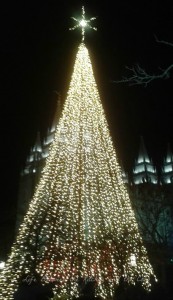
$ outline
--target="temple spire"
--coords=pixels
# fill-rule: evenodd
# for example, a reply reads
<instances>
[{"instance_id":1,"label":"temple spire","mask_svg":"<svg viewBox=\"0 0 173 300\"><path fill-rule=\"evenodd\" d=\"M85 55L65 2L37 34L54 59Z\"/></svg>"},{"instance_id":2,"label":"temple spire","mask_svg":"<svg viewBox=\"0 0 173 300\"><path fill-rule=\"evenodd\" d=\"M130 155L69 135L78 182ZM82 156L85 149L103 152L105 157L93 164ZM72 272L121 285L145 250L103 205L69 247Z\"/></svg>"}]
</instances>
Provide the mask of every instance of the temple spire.
<instances>
[{"instance_id":1,"label":"temple spire","mask_svg":"<svg viewBox=\"0 0 173 300\"><path fill-rule=\"evenodd\" d=\"M144 162L150 162L149 156L148 155L147 150L145 145L143 136L140 136L140 145L138 158L137 162L139 163Z\"/></svg>"},{"instance_id":2,"label":"temple spire","mask_svg":"<svg viewBox=\"0 0 173 300\"><path fill-rule=\"evenodd\" d=\"M154 166L152 161L149 157L146 149L143 137L141 135L140 140L140 144L138 158L135 163L135 166L133 172L133 180L134 184L140 184L145 182L149 182L155 184L157 184L158 183L157 172Z\"/></svg>"},{"instance_id":3,"label":"temple spire","mask_svg":"<svg viewBox=\"0 0 173 300\"><path fill-rule=\"evenodd\" d=\"M168 142L167 149L167 153L163 163L162 170L162 177L161 179L162 183L167 184L169 184L173 182L173 154L169 143Z\"/></svg>"}]
</instances>

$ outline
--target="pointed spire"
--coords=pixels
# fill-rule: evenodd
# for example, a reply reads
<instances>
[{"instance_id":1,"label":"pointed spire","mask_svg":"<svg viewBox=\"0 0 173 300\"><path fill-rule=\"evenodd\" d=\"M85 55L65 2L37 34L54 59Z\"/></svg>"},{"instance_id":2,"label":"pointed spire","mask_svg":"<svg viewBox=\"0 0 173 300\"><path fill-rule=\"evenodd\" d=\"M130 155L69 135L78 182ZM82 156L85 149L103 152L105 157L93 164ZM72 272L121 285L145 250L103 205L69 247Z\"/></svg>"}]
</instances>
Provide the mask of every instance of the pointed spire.
<instances>
[{"instance_id":1,"label":"pointed spire","mask_svg":"<svg viewBox=\"0 0 173 300\"><path fill-rule=\"evenodd\" d=\"M134 184L139 184L143 183L148 182L155 184L157 184L158 180L156 168L154 166L151 159L150 160L145 146L144 140L142 135L140 138L140 145L138 158L135 163L135 166L133 172L133 178Z\"/></svg>"},{"instance_id":2,"label":"pointed spire","mask_svg":"<svg viewBox=\"0 0 173 300\"><path fill-rule=\"evenodd\" d=\"M54 133L56 129L56 127L58 123L59 117L60 119L61 107L61 96L60 92L59 92L55 90L56 91L52 91L57 95L57 104L56 109L53 120L52 125L50 130L51 134L52 132Z\"/></svg>"},{"instance_id":3,"label":"pointed spire","mask_svg":"<svg viewBox=\"0 0 173 300\"><path fill-rule=\"evenodd\" d=\"M38 167L38 162L40 162L43 158L43 150L41 140L40 133L38 130L35 143L33 147L31 147L29 155L28 155L26 160L26 164L24 168L21 173L21 175L30 174L28 173L36 172L39 166Z\"/></svg>"},{"instance_id":4,"label":"pointed spire","mask_svg":"<svg viewBox=\"0 0 173 300\"><path fill-rule=\"evenodd\" d=\"M120 164L122 172L122 176L124 183L129 183L129 179L128 172L126 172L122 161L120 161Z\"/></svg>"},{"instance_id":5,"label":"pointed spire","mask_svg":"<svg viewBox=\"0 0 173 300\"><path fill-rule=\"evenodd\" d=\"M140 145L138 158L137 163L146 162L150 162L150 161L146 148L144 141L144 140L143 136L140 136Z\"/></svg>"},{"instance_id":6,"label":"pointed spire","mask_svg":"<svg viewBox=\"0 0 173 300\"><path fill-rule=\"evenodd\" d=\"M167 148L167 154L165 160L166 164L167 163L173 162L173 154L171 148L170 143L168 143Z\"/></svg>"},{"instance_id":7,"label":"pointed spire","mask_svg":"<svg viewBox=\"0 0 173 300\"><path fill-rule=\"evenodd\" d=\"M162 177L161 179L162 183L167 184L173 183L173 154L171 150L170 144L168 142L167 149L167 153L163 163L162 170Z\"/></svg>"},{"instance_id":8,"label":"pointed spire","mask_svg":"<svg viewBox=\"0 0 173 300\"><path fill-rule=\"evenodd\" d=\"M26 163L28 164L34 161L35 157L35 155L33 154L38 153L42 153L43 151L41 142L40 133L38 130L35 143L33 147L31 147L29 155L27 156Z\"/></svg>"},{"instance_id":9,"label":"pointed spire","mask_svg":"<svg viewBox=\"0 0 173 300\"><path fill-rule=\"evenodd\" d=\"M57 101L56 109L52 123L51 127L47 130L47 134L45 138L44 137L43 146L43 155L45 159L48 155L49 151L49 147L53 141L57 125L59 121L61 113L61 95L59 91L53 90L54 94L56 94L56 103Z\"/></svg>"},{"instance_id":10,"label":"pointed spire","mask_svg":"<svg viewBox=\"0 0 173 300\"><path fill-rule=\"evenodd\" d=\"M32 152L42 152L43 151L41 141L40 134L39 130L37 133L36 140L35 144L32 150Z\"/></svg>"}]
</instances>

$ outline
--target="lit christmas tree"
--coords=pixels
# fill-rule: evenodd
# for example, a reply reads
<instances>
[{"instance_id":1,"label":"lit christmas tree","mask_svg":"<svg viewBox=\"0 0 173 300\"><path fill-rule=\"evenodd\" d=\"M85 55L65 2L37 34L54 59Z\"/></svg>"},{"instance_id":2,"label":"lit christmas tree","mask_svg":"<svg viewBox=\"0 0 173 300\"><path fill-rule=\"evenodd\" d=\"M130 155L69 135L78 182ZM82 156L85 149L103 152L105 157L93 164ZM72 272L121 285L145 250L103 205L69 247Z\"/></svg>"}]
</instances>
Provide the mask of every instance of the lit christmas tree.
<instances>
[{"instance_id":1,"label":"lit christmas tree","mask_svg":"<svg viewBox=\"0 0 173 300\"><path fill-rule=\"evenodd\" d=\"M48 281L54 279L58 282L54 291L60 296L66 294L70 297L78 295L78 279L83 278L89 280L93 279L97 282L96 295L100 295L105 299L112 296L115 283L118 283L121 276L127 277L130 283L134 283L137 276L141 276L143 286L148 290L150 285L149 280L153 270L149 262L146 251L141 238L126 188L123 182L121 170L112 141L96 84L88 51L83 40L78 49L68 93L46 164L32 200L8 259L6 265L0 277L0 291L1 299L11 299L18 286L18 280L23 273L31 273L35 270ZM84 28L89 21L81 24L84 40ZM82 20L86 21L83 8Z\"/></svg>"}]
</instances>

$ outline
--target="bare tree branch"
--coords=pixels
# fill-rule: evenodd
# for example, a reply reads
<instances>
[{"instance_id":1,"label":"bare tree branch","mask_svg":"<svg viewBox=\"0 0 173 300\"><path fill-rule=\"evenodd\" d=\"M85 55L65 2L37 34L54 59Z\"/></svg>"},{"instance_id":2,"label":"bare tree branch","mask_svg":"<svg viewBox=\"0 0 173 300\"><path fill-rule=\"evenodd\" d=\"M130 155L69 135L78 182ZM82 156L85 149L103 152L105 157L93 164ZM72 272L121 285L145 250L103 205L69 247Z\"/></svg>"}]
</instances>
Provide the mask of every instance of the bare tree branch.
<instances>
[{"instance_id":1,"label":"bare tree branch","mask_svg":"<svg viewBox=\"0 0 173 300\"><path fill-rule=\"evenodd\" d=\"M173 47L173 43L162 40L159 40L155 34L155 38L156 42L160 43Z\"/></svg>"},{"instance_id":2,"label":"bare tree branch","mask_svg":"<svg viewBox=\"0 0 173 300\"><path fill-rule=\"evenodd\" d=\"M149 241L157 245L167 245L169 242L172 235L172 219L170 214L167 213L171 211L170 206L166 202L166 196L162 198L160 194L160 190L156 190L157 193L149 191L147 194L143 194L143 192L139 190L138 194L131 195L132 203L138 223L140 231L142 234L145 240Z\"/></svg>"},{"instance_id":3,"label":"bare tree branch","mask_svg":"<svg viewBox=\"0 0 173 300\"><path fill-rule=\"evenodd\" d=\"M160 79L168 79L170 76L170 72L173 68L173 64L169 65L167 68L163 69L159 68L160 69L160 73L156 74L151 74L147 73L144 68L141 67L137 64L136 66L130 67L126 66L126 69L131 72L130 73L129 77L123 77L122 80L114 81L112 82L119 83L127 83L131 86L134 85L144 85L145 87L152 81ZM159 40L155 35L156 42L160 43L173 47L173 43L168 42L163 40Z\"/></svg>"},{"instance_id":4,"label":"bare tree branch","mask_svg":"<svg viewBox=\"0 0 173 300\"><path fill-rule=\"evenodd\" d=\"M126 67L132 74L132 76L128 77L123 77L123 79L118 81L114 81L112 82L119 83L129 83L130 86L135 85L143 85L146 87L151 81L159 79L168 79L170 76L170 72L172 68L173 70L173 64L172 64L169 66L159 74L155 75L156 74L150 74L148 73L142 68L138 65L137 65L134 67Z\"/></svg>"}]
</instances>

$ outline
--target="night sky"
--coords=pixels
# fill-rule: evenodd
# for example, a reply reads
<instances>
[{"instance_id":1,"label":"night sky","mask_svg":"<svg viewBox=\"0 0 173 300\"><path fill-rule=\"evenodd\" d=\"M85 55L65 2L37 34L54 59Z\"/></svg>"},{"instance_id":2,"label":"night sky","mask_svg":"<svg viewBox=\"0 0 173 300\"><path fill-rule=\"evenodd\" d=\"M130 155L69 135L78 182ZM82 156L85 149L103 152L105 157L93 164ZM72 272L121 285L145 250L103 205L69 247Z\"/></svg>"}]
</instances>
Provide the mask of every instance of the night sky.
<instances>
[{"instance_id":1,"label":"night sky","mask_svg":"<svg viewBox=\"0 0 173 300\"><path fill-rule=\"evenodd\" d=\"M97 32L89 30L86 35L86 44L89 50L99 90L112 136L119 158L127 171L132 168L138 153L140 135L143 136L149 154L156 166L161 164L166 153L167 143L169 142L173 148L173 70L169 79L153 81L147 87L113 83L114 80L121 80L122 76L129 76L126 67L138 64L150 73L158 73L173 62L173 47L155 42L155 34L159 39L173 43L173 1L132 1L123 0L111 1L44 1L35 1L31 0L21 2L11 1L1 4L0 14L1 30L0 100L1 106L0 112L1 128L1 205L3 213L15 212L18 190L19 174L31 147L35 140L37 131L40 130L42 138L50 124L56 107L56 91L60 92L63 103L67 91L77 48L81 38L80 31L67 30L75 24L71 17L79 17L81 13L81 7L85 4L86 18L98 17L92 24L98 28ZM9 219L14 218L14 214L9 213Z\"/></svg>"}]
</instances>

